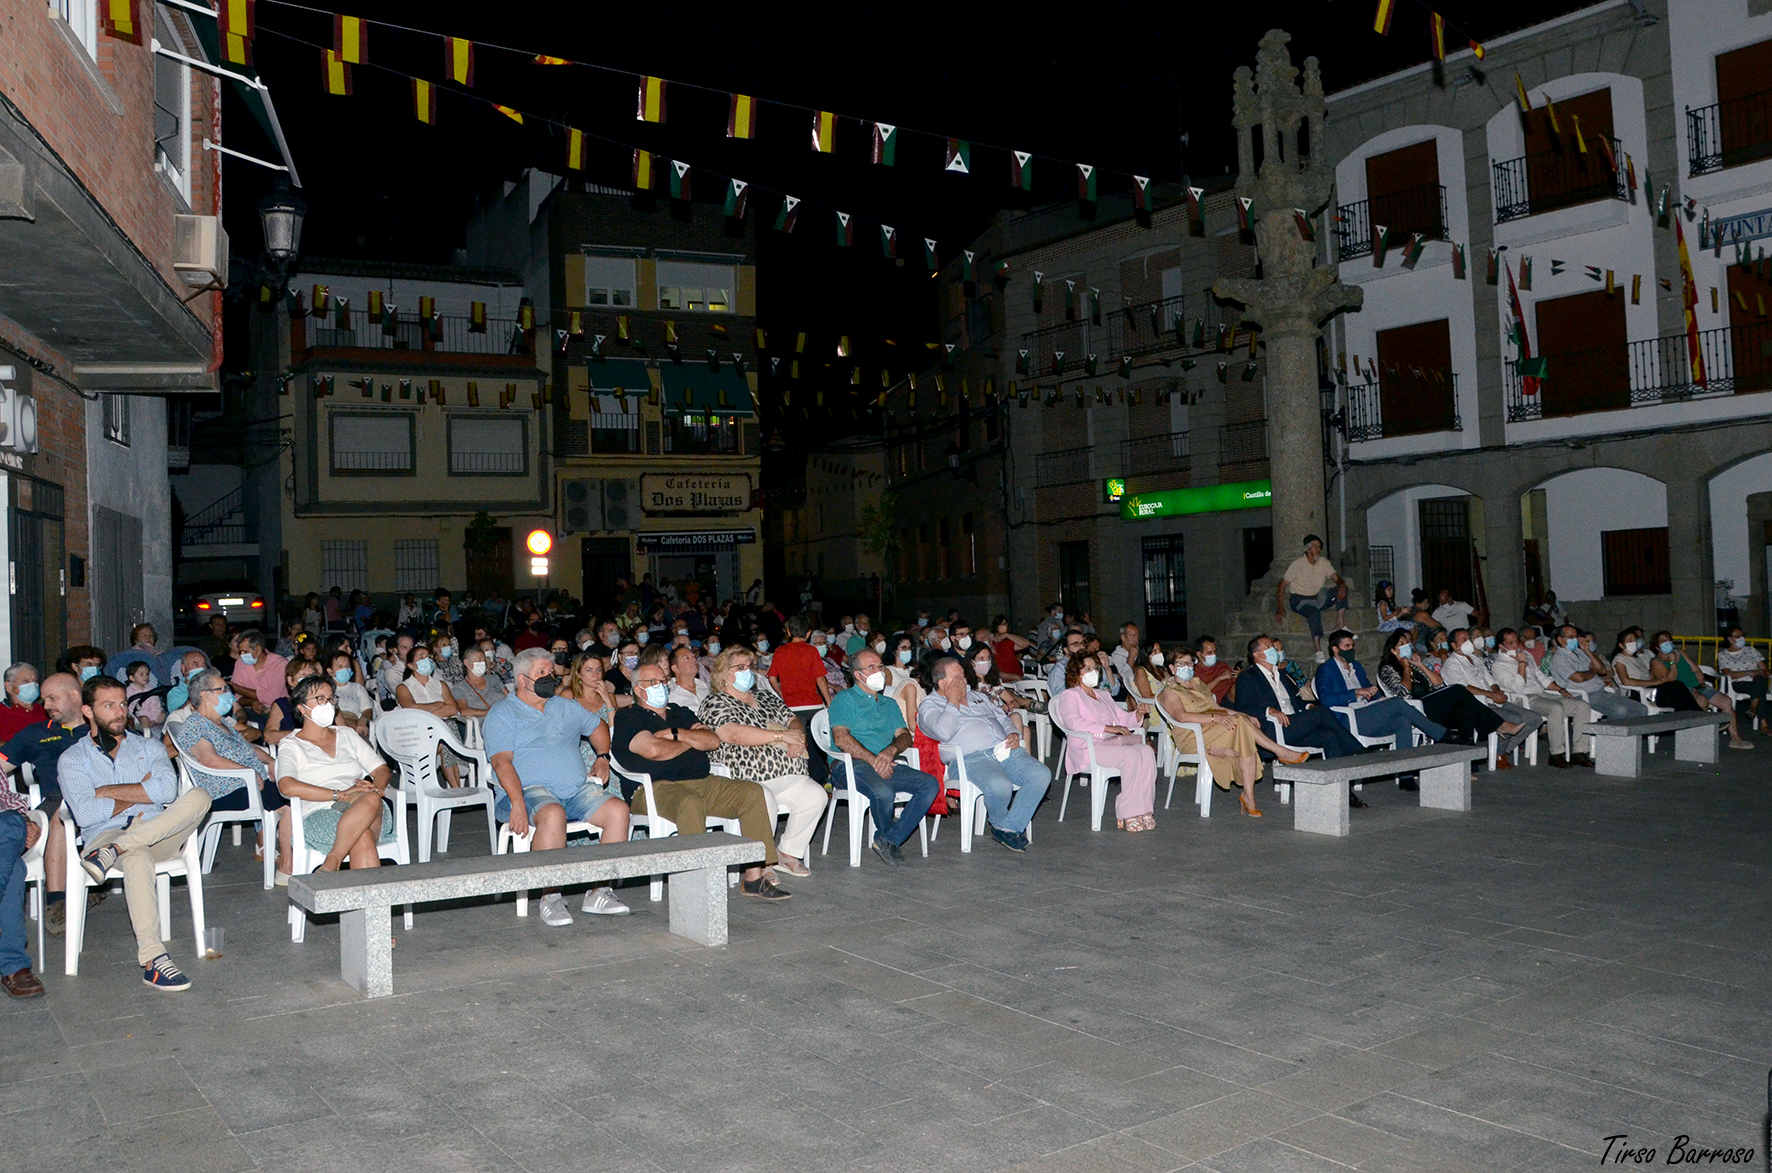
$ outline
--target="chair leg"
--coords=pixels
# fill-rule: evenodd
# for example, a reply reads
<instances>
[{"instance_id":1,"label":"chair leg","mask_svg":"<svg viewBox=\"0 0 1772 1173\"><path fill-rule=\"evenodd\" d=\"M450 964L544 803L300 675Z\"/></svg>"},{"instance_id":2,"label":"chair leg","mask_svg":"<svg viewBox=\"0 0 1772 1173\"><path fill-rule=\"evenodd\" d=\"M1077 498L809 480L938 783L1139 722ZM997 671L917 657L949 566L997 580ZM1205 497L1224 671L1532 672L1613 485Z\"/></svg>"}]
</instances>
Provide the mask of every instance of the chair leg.
<instances>
[{"instance_id":1,"label":"chair leg","mask_svg":"<svg viewBox=\"0 0 1772 1173\"><path fill-rule=\"evenodd\" d=\"M187 893L191 905L195 946L195 956L201 958L204 953L205 944L204 940L206 921L204 898L202 888L201 872L187 875Z\"/></svg>"},{"instance_id":2,"label":"chair leg","mask_svg":"<svg viewBox=\"0 0 1772 1173\"><path fill-rule=\"evenodd\" d=\"M288 918L291 931L291 939L293 943L299 944L304 942L307 919L305 912L301 907L291 902L289 908Z\"/></svg>"},{"instance_id":3,"label":"chair leg","mask_svg":"<svg viewBox=\"0 0 1772 1173\"><path fill-rule=\"evenodd\" d=\"M242 832L240 824L237 822L233 824L233 846L237 847L241 846L242 840Z\"/></svg>"},{"instance_id":4,"label":"chair leg","mask_svg":"<svg viewBox=\"0 0 1772 1173\"><path fill-rule=\"evenodd\" d=\"M655 876L651 878L650 891L650 901L655 902L662 901L664 890L664 880L663 876Z\"/></svg>"},{"instance_id":5,"label":"chair leg","mask_svg":"<svg viewBox=\"0 0 1772 1173\"><path fill-rule=\"evenodd\" d=\"M960 822L960 848L963 853L969 853L972 848L973 829L976 812L975 807L974 789L969 782L961 785L958 815Z\"/></svg>"},{"instance_id":6,"label":"chair leg","mask_svg":"<svg viewBox=\"0 0 1772 1173\"><path fill-rule=\"evenodd\" d=\"M1063 822L1068 804L1068 798L1071 785L1071 776L1068 769L1065 774L1065 782L1064 789L1061 799L1061 807L1057 822Z\"/></svg>"},{"instance_id":7,"label":"chair leg","mask_svg":"<svg viewBox=\"0 0 1772 1173\"><path fill-rule=\"evenodd\" d=\"M834 810L839 800L834 793L826 807L823 818L824 822L824 830L822 854L828 856L831 833L834 820Z\"/></svg>"},{"instance_id":8,"label":"chair leg","mask_svg":"<svg viewBox=\"0 0 1772 1173\"><path fill-rule=\"evenodd\" d=\"M429 862L432 854L433 836L433 824L438 814L429 809L421 797L418 807L419 863Z\"/></svg>"},{"instance_id":9,"label":"chair leg","mask_svg":"<svg viewBox=\"0 0 1772 1173\"><path fill-rule=\"evenodd\" d=\"M156 875L156 887L160 929L163 936L170 937L169 928L171 920L170 876L164 873ZM201 938L199 934L198 941L201 949Z\"/></svg>"},{"instance_id":10,"label":"chair leg","mask_svg":"<svg viewBox=\"0 0 1772 1173\"><path fill-rule=\"evenodd\" d=\"M433 839L434 851L438 853L447 853L452 811L449 807L438 812L437 817L438 823Z\"/></svg>"},{"instance_id":11,"label":"chair leg","mask_svg":"<svg viewBox=\"0 0 1772 1173\"><path fill-rule=\"evenodd\" d=\"M921 838L922 857L927 858L929 850L929 844L930 838L927 827L928 821L926 818L919 821L919 830Z\"/></svg>"},{"instance_id":12,"label":"chair leg","mask_svg":"<svg viewBox=\"0 0 1772 1173\"><path fill-rule=\"evenodd\" d=\"M863 842L869 811L859 795L853 793L848 803L849 811L849 849L851 868L859 868L861 864Z\"/></svg>"}]
</instances>

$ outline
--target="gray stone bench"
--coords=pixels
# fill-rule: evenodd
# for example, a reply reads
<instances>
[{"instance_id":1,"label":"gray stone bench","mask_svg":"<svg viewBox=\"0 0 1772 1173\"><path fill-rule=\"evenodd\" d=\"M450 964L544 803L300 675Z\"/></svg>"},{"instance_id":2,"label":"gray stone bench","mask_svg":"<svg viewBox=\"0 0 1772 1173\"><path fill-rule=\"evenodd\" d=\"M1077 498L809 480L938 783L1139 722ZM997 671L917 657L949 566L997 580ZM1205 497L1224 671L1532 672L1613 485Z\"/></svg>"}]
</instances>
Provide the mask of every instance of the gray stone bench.
<instances>
[{"instance_id":1,"label":"gray stone bench","mask_svg":"<svg viewBox=\"0 0 1772 1173\"><path fill-rule=\"evenodd\" d=\"M1728 715L1718 712L1676 712L1616 720L1594 721L1589 727L1595 738L1595 772L1600 775L1635 778L1641 775L1643 737L1674 733L1675 760L1709 764L1718 761L1718 726L1727 725Z\"/></svg>"},{"instance_id":2,"label":"gray stone bench","mask_svg":"<svg viewBox=\"0 0 1772 1173\"><path fill-rule=\"evenodd\" d=\"M719 831L700 835L471 858L444 858L425 863L291 877L289 899L310 913L340 913L341 979L371 999L392 994L390 915L394 906L669 874L669 931L710 947L727 943L728 868L762 862L763 844Z\"/></svg>"},{"instance_id":3,"label":"gray stone bench","mask_svg":"<svg viewBox=\"0 0 1772 1173\"><path fill-rule=\"evenodd\" d=\"M1487 759L1487 747L1442 744L1327 759L1314 757L1299 765L1273 764L1274 780L1294 786L1293 806L1296 830L1340 836L1349 835L1349 784L1368 779L1417 772L1421 807L1465 811L1471 807L1471 762Z\"/></svg>"}]
</instances>

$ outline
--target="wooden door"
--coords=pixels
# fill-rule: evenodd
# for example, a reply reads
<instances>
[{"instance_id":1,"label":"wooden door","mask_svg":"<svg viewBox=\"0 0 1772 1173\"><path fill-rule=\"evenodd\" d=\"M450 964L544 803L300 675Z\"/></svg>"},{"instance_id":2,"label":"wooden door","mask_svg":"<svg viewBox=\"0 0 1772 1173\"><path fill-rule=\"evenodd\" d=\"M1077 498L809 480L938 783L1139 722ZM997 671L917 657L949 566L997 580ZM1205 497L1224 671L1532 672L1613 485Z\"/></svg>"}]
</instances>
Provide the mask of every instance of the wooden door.
<instances>
[{"instance_id":1,"label":"wooden door","mask_svg":"<svg viewBox=\"0 0 1772 1173\"><path fill-rule=\"evenodd\" d=\"M1382 434L1387 437L1451 429L1456 414L1452 384L1449 325L1446 318L1382 331L1377 334Z\"/></svg>"},{"instance_id":2,"label":"wooden door","mask_svg":"<svg viewBox=\"0 0 1772 1173\"><path fill-rule=\"evenodd\" d=\"M1393 240L1404 240L1409 233L1422 232L1431 240L1443 236L1440 209L1440 183L1436 140L1429 140L1368 158L1366 165L1370 225L1384 225L1391 230Z\"/></svg>"},{"instance_id":3,"label":"wooden door","mask_svg":"<svg viewBox=\"0 0 1772 1173\"><path fill-rule=\"evenodd\" d=\"M1718 100L1718 125L1724 166L1735 166L1772 155L1772 39L1716 56L1716 73Z\"/></svg>"},{"instance_id":4,"label":"wooden door","mask_svg":"<svg viewBox=\"0 0 1772 1173\"><path fill-rule=\"evenodd\" d=\"M1549 111L1542 104L1525 121L1525 144L1528 194L1533 214L1616 196L1616 176L1594 139L1598 136L1613 137L1614 127L1609 87L1554 102L1557 126L1553 131ZM1575 132L1578 123L1587 151L1582 151Z\"/></svg>"},{"instance_id":5,"label":"wooden door","mask_svg":"<svg viewBox=\"0 0 1772 1173\"><path fill-rule=\"evenodd\" d=\"M491 549L487 551L466 550L465 589L481 598L492 597L495 593L499 598L511 599L514 589L513 544L512 528L499 526L495 531L495 539Z\"/></svg>"},{"instance_id":6,"label":"wooden door","mask_svg":"<svg viewBox=\"0 0 1772 1173\"><path fill-rule=\"evenodd\" d=\"M1760 277L1757 268L1732 265L1727 268L1731 353L1734 381L1733 389L1736 394L1772 389L1772 316L1772 282ZM1714 380L1721 372L1707 372Z\"/></svg>"},{"instance_id":7,"label":"wooden door","mask_svg":"<svg viewBox=\"0 0 1772 1173\"><path fill-rule=\"evenodd\" d=\"M1547 359L1547 373L1540 390L1544 418L1623 408L1630 406L1630 373L1624 299L1621 292L1596 291L1537 302L1535 309L1539 354Z\"/></svg>"}]
</instances>

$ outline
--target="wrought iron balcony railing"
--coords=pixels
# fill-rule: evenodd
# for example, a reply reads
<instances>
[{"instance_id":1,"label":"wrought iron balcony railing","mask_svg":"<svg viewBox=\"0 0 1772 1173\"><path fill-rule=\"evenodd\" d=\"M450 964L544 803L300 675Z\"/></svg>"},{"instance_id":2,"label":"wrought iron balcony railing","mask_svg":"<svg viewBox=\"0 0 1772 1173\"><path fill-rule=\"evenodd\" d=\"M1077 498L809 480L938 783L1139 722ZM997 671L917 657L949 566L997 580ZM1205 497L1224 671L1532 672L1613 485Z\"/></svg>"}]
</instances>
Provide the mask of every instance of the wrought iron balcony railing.
<instances>
[{"instance_id":1,"label":"wrought iron balcony railing","mask_svg":"<svg viewBox=\"0 0 1772 1173\"><path fill-rule=\"evenodd\" d=\"M1125 440L1121 442L1123 474L1129 477L1173 472L1188 471L1191 465L1188 432L1182 431Z\"/></svg>"},{"instance_id":2,"label":"wrought iron balcony railing","mask_svg":"<svg viewBox=\"0 0 1772 1173\"><path fill-rule=\"evenodd\" d=\"M1156 358L1171 354L1181 356L1217 349L1221 328L1237 323L1241 314L1235 309L1218 306L1208 290L1129 305L1111 311L1104 306L1099 325L1086 316L1022 334L1021 348L1028 351L1028 377L1039 379L1058 377L1086 377L1086 362L1092 352L1096 357L1096 376L1113 375L1123 357Z\"/></svg>"},{"instance_id":3,"label":"wrought iron balcony railing","mask_svg":"<svg viewBox=\"0 0 1772 1173\"><path fill-rule=\"evenodd\" d=\"M1457 397L1457 375L1448 371L1425 371L1417 378L1411 372L1382 376L1379 382L1351 385L1347 388L1345 426L1348 442L1361 442L1407 435L1462 430ZM1382 387L1388 378L1392 388L1392 408L1387 420Z\"/></svg>"},{"instance_id":4,"label":"wrought iron balcony railing","mask_svg":"<svg viewBox=\"0 0 1772 1173\"><path fill-rule=\"evenodd\" d=\"M529 354L527 338L516 320L488 319L483 331L475 331L468 316L439 316L432 325L412 316L402 314L395 318L372 323L366 311L353 307L350 319L351 329L337 329L335 317L311 318L306 324L306 345L310 348L346 348L500 355Z\"/></svg>"},{"instance_id":5,"label":"wrought iron balcony railing","mask_svg":"<svg viewBox=\"0 0 1772 1173\"><path fill-rule=\"evenodd\" d=\"M1705 379L1697 379L1689 351L1688 335L1681 333L1614 346L1552 355L1545 358L1542 376L1523 376L1518 360L1504 363L1507 419L1511 422L1640 407L1772 390L1772 321L1764 325L1730 326L1699 332L1697 344ZM1527 394L1529 381L1535 393Z\"/></svg>"},{"instance_id":6,"label":"wrought iron balcony railing","mask_svg":"<svg viewBox=\"0 0 1772 1173\"><path fill-rule=\"evenodd\" d=\"M1696 176L1772 157L1772 91L1744 96L1697 109L1688 108L1689 176Z\"/></svg>"},{"instance_id":7,"label":"wrought iron balcony railing","mask_svg":"<svg viewBox=\"0 0 1772 1173\"><path fill-rule=\"evenodd\" d=\"M1038 454L1035 464L1035 488L1050 487L1087 481L1091 478L1090 461L1091 447L1081 447Z\"/></svg>"},{"instance_id":8,"label":"wrought iron balcony railing","mask_svg":"<svg viewBox=\"0 0 1772 1173\"><path fill-rule=\"evenodd\" d=\"M1606 140L1612 148L1610 167L1597 135L1590 137L1585 153L1572 144L1492 164L1495 214L1498 223L1605 199L1629 199L1622 147L1615 138Z\"/></svg>"},{"instance_id":9,"label":"wrought iron balcony railing","mask_svg":"<svg viewBox=\"0 0 1772 1173\"><path fill-rule=\"evenodd\" d=\"M1337 207L1336 230L1339 239L1338 260L1347 261L1370 255L1374 252L1374 225L1382 225L1390 230L1392 243L1400 246L1412 233L1421 232L1429 240L1448 240L1445 187L1432 183Z\"/></svg>"}]
</instances>

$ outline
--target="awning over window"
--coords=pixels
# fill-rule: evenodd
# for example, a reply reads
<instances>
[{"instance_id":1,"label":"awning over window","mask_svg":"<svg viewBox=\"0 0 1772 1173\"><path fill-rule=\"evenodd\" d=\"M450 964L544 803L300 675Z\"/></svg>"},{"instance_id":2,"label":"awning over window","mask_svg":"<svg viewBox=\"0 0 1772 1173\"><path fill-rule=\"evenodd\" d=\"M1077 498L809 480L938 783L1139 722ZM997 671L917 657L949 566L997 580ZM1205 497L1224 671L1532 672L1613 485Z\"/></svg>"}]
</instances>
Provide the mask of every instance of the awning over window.
<instances>
[{"instance_id":1,"label":"awning over window","mask_svg":"<svg viewBox=\"0 0 1772 1173\"><path fill-rule=\"evenodd\" d=\"M612 394L619 389L625 391L629 395L644 396L650 392L651 386L646 362L636 359L606 359L601 361L590 361L585 364L589 377L591 393L601 395Z\"/></svg>"},{"instance_id":2,"label":"awning over window","mask_svg":"<svg viewBox=\"0 0 1772 1173\"><path fill-rule=\"evenodd\" d=\"M754 406L746 378L735 366L723 363L718 371L711 370L705 362L679 364L665 363L659 367L664 393L664 407L667 412L690 413L753 414Z\"/></svg>"}]
</instances>

